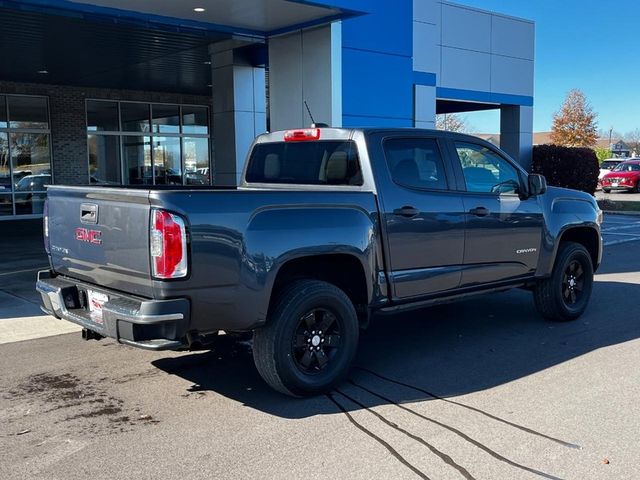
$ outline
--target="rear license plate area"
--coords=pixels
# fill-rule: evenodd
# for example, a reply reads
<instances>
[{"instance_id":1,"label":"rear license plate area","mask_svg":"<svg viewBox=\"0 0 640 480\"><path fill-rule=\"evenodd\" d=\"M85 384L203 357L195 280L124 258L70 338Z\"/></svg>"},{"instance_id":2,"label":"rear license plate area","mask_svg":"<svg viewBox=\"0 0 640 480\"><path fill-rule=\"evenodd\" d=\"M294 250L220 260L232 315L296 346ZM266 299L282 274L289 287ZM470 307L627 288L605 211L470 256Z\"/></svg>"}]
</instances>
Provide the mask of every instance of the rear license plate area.
<instances>
[{"instance_id":1,"label":"rear license plate area","mask_svg":"<svg viewBox=\"0 0 640 480\"><path fill-rule=\"evenodd\" d=\"M108 295L93 290L87 289L87 306L91 320L95 323L100 325L104 325L103 316L103 309L104 305L109 299Z\"/></svg>"}]
</instances>

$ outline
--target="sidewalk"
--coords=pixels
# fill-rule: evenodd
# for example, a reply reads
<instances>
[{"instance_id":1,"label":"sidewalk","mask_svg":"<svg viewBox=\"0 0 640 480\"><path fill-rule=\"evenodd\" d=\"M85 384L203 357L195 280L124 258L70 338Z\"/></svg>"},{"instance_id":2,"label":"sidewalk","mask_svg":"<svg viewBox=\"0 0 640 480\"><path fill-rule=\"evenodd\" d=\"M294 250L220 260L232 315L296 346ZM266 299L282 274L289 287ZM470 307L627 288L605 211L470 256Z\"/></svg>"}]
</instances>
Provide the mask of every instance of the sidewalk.
<instances>
[{"instance_id":1,"label":"sidewalk","mask_svg":"<svg viewBox=\"0 0 640 480\"><path fill-rule=\"evenodd\" d=\"M606 212L630 214L640 214L640 194L625 192L605 193L600 190L595 193L595 197L601 209Z\"/></svg>"},{"instance_id":2,"label":"sidewalk","mask_svg":"<svg viewBox=\"0 0 640 480\"><path fill-rule=\"evenodd\" d=\"M0 223L1 234L0 239L0 344L50 336L79 331L80 327L65 321L61 321L44 314L40 309L40 298L35 289L37 271L47 268L48 263L43 245L41 229L41 221L37 220L7 221Z\"/></svg>"}]
</instances>

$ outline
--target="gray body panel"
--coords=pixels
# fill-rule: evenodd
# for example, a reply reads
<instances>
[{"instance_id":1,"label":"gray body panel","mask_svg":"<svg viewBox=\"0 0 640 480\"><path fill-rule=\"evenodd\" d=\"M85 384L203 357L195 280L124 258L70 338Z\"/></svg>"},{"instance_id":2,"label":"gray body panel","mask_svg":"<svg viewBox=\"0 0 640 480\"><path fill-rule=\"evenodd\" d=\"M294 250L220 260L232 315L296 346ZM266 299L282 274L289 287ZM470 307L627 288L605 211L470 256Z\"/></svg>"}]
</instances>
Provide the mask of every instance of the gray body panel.
<instances>
[{"instance_id":1,"label":"gray body panel","mask_svg":"<svg viewBox=\"0 0 640 480\"><path fill-rule=\"evenodd\" d=\"M51 186L48 190L48 199L50 242L50 259L56 273L101 285L105 287L147 297L152 296L152 287L150 279L149 232L149 192L145 190L128 190L108 188ZM100 245L75 239L77 228L100 232ZM81 214L82 205L97 207L95 223L82 223Z\"/></svg>"},{"instance_id":2,"label":"gray body panel","mask_svg":"<svg viewBox=\"0 0 640 480\"><path fill-rule=\"evenodd\" d=\"M154 300L186 299L190 306L187 330L204 334L218 330L252 330L266 321L274 283L281 268L291 260L320 255L349 255L357 260L365 273L368 311L416 305L527 283L550 274L561 236L571 228L590 228L600 236L597 203L585 193L549 187L546 193L535 197L468 194L450 160L452 138L490 146L482 140L450 133L419 130L354 130L328 129L322 135L356 142L364 180L359 186L243 185L237 189L195 188L118 188L52 186L49 191L51 266L55 275ZM384 158L383 139L394 136L436 138L443 154L450 183L449 191L423 191L395 185ZM164 281L150 278L149 221L151 208L162 208L184 217L188 232L189 272L186 278ZM74 239L75 228L100 229L102 242L99 246ZM96 224L82 224L81 209L88 203L97 207ZM256 143L282 141L282 131L257 137ZM417 214L409 218L393 213L406 206L415 207ZM476 207L485 207L491 214L480 218L469 213ZM596 268L602 253L600 244Z\"/></svg>"}]
</instances>

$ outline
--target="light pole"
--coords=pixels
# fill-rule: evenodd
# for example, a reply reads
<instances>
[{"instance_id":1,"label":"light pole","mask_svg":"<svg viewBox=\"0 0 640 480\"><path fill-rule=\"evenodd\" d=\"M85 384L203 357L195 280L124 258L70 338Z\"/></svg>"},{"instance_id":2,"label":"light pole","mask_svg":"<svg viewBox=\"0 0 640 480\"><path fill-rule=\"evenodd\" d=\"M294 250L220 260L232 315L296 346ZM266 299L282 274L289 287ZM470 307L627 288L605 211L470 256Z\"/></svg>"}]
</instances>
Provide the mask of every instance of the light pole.
<instances>
[{"instance_id":1,"label":"light pole","mask_svg":"<svg viewBox=\"0 0 640 480\"><path fill-rule=\"evenodd\" d=\"M613 127L611 127L609 131L609 150L611 153L611 155L613 155L612 140L612 135Z\"/></svg>"}]
</instances>

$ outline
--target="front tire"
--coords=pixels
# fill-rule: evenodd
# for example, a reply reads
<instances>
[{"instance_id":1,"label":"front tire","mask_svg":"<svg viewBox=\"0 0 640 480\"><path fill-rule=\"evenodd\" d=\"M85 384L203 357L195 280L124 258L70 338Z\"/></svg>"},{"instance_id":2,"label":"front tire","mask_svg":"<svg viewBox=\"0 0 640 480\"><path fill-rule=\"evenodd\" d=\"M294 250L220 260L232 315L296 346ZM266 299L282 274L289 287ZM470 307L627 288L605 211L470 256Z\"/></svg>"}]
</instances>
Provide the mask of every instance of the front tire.
<instances>
[{"instance_id":1,"label":"front tire","mask_svg":"<svg viewBox=\"0 0 640 480\"><path fill-rule=\"evenodd\" d=\"M539 281L533 291L536 308L541 315L550 320L559 321L569 321L577 319L585 311L590 298L593 282L593 266L591 256L583 245L573 242L565 242L560 245L552 273L549 278Z\"/></svg>"},{"instance_id":2,"label":"front tire","mask_svg":"<svg viewBox=\"0 0 640 480\"><path fill-rule=\"evenodd\" d=\"M608 193L607 194L611 192L611 189L604 188L602 189L604 193Z\"/></svg>"},{"instance_id":3,"label":"front tire","mask_svg":"<svg viewBox=\"0 0 640 480\"><path fill-rule=\"evenodd\" d=\"M264 380L274 389L285 394L298 397L321 394L328 391L347 375L357 349L359 330L358 319L353 305L349 298L342 290L327 282L312 280L301 280L289 285L278 298L266 325L256 330L254 334L253 355L256 368Z\"/></svg>"}]
</instances>

